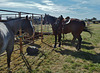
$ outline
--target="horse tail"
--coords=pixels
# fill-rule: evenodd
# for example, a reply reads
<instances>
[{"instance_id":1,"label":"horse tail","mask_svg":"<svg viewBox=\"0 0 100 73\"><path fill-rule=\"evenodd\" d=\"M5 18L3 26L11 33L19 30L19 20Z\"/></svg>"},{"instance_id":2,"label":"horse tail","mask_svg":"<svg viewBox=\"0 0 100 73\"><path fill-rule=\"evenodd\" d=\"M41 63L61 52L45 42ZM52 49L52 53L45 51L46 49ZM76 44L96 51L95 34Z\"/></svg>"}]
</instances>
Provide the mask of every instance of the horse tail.
<instances>
[{"instance_id":1,"label":"horse tail","mask_svg":"<svg viewBox=\"0 0 100 73\"><path fill-rule=\"evenodd\" d=\"M83 31L88 32L91 36L91 38L93 33L91 28L87 27L86 26L83 30Z\"/></svg>"}]
</instances>

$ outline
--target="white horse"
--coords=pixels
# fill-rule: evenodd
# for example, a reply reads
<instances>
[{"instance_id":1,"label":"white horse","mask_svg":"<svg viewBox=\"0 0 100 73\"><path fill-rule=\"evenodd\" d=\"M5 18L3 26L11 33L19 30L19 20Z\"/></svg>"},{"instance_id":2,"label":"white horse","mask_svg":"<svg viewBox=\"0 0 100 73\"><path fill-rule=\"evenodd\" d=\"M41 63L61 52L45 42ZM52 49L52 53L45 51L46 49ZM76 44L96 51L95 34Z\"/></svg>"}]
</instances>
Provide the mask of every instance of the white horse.
<instances>
[{"instance_id":1,"label":"white horse","mask_svg":"<svg viewBox=\"0 0 100 73\"><path fill-rule=\"evenodd\" d=\"M30 37L31 36L35 33L34 30L34 29L30 21L29 19L28 21L28 17L24 18L18 18L10 20L6 22L0 22L0 54L2 54L6 49L7 55L7 61L8 67L8 71L10 71L10 65L11 55L14 48L14 36L18 31L21 27L24 31L25 32L29 33Z\"/></svg>"}]
</instances>

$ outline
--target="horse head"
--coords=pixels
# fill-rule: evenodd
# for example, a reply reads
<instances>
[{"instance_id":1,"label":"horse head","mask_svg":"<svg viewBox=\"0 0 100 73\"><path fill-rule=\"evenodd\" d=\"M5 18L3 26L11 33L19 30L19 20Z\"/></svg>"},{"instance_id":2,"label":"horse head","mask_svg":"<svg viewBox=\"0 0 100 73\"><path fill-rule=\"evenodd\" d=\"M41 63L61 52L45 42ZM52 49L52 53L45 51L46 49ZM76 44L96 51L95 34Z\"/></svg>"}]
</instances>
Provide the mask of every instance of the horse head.
<instances>
[{"instance_id":1,"label":"horse head","mask_svg":"<svg viewBox=\"0 0 100 73\"><path fill-rule=\"evenodd\" d=\"M50 15L45 14L43 22L43 24L47 24L48 22L48 16Z\"/></svg>"},{"instance_id":2,"label":"horse head","mask_svg":"<svg viewBox=\"0 0 100 73\"><path fill-rule=\"evenodd\" d=\"M55 22L57 18L48 14L45 14L43 23L45 24L49 24L53 25Z\"/></svg>"},{"instance_id":3,"label":"horse head","mask_svg":"<svg viewBox=\"0 0 100 73\"><path fill-rule=\"evenodd\" d=\"M29 33L30 37L31 36L35 33L34 28L31 21L27 18L29 17L27 15L25 19L24 17L22 20L22 25L21 26L22 30L23 30L28 33Z\"/></svg>"}]
</instances>

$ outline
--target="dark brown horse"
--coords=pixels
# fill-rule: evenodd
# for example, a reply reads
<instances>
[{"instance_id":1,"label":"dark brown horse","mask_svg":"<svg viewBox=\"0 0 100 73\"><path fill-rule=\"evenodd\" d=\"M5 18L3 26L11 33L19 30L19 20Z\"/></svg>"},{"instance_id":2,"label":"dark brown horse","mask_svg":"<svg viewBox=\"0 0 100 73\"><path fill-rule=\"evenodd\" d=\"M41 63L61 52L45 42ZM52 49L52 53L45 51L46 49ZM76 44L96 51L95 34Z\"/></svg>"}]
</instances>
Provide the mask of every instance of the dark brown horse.
<instances>
[{"instance_id":1,"label":"dark brown horse","mask_svg":"<svg viewBox=\"0 0 100 73\"><path fill-rule=\"evenodd\" d=\"M73 37L72 43L76 38L78 39L78 43L76 47L76 48L78 51L81 47L81 43L82 39L80 33L81 35L82 31L85 31L90 33L91 34L92 34L90 30L85 26L85 22L78 19L70 19L70 17L66 17L66 19L64 19L62 15L58 18L48 15L45 14L44 21L44 23L50 23L52 26L53 33L55 36L55 43L54 48L56 48L57 40L57 35L58 37L59 46L58 44L59 48L61 45L61 34L64 33L62 34L72 33Z\"/></svg>"},{"instance_id":2,"label":"dark brown horse","mask_svg":"<svg viewBox=\"0 0 100 73\"><path fill-rule=\"evenodd\" d=\"M81 42L82 40L81 35L82 31L84 31L89 32L92 36L92 33L86 26L84 21L77 19L71 18L70 20L70 17L66 17L64 20L62 15L56 20L55 25L59 26L58 27L58 29L56 30L58 35L59 40L58 38L59 42L59 47L61 44L61 33L65 34L70 33L72 33L73 37L72 43L75 39L76 40L77 37L78 41L78 42L76 46L76 49L79 50L81 49ZM56 42L55 41L55 43L56 43ZM56 47L56 44L55 45Z\"/></svg>"}]
</instances>

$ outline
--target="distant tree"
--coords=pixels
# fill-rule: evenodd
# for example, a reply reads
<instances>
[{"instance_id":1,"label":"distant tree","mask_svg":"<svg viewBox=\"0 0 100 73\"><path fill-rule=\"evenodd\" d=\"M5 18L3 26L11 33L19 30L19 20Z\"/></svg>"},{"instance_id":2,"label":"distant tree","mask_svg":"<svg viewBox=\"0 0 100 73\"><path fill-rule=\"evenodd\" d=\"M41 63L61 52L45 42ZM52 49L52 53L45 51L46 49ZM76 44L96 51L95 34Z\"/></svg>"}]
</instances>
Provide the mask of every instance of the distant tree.
<instances>
[{"instance_id":1,"label":"distant tree","mask_svg":"<svg viewBox=\"0 0 100 73\"><path fill-rule=\"evenodd\" d=\"M94 17L90 20L96 20L98 19Z\"/></svg>"},{"instance_id":2,"label":"distant tree","mask_svg":"<svg viewBox=\"0 0 100 73\"><path fill-rule=\"evenodd\" d=\"M90 22L93 20L89 19L87 20Z\"/></svg>"},{"instance_id":3,"label":"distant tree","mask_svg":"<svg viewBox=\"0 0 100 73\"><path fill-rule=\"evenodd\" d=\"M88 21L87 17L86 19L85 17L85 21Z\"/></svg>"}]
</instances>

